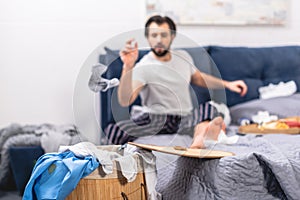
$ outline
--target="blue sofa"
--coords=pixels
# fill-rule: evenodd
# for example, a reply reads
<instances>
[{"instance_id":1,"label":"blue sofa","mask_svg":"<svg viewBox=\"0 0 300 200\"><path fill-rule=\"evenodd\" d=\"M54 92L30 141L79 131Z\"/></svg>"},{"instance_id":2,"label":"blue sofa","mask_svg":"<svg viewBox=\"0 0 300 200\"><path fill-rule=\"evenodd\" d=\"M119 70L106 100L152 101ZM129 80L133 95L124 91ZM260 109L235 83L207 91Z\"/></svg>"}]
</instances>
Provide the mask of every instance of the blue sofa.
<instances>
[{"instance_id":1,"label":"blue sofa","mask_svg":"<svg viewBox=\"0 0 300 200\"><path fill-rule=\"evenodd\" d=\"M299 93L300 85L300 46L257 47L253 48L243 47L233 47L211 46L206 47L198 47L184 48L192 57L196 66L202 71L227 80L235 80L240 79L245 81L249 88L247 94L243 97L230 91L216 90L209 90L195 86L192 87L196 95L196 102L202 103L209 100L213 100L226 103L229 107L255 99L259 98L258 88L269 84L270 83L276 84L281 81L285 81L295 80ZM130 107L128 108L121 107L118 103L116 91L112 89L108 91L100 94L101 102L101 107L100 116L102 129L104 129L108 124L117 120L128 119ZM99 62L109 66L105 76L107 78L119 78L122 70L122 62L119 57L119 51L105 48L106 53L99 56ZM142 49L139 53L139 59L149 51ZM134 104L139 104L140 100L138 98ZM118 113L118 116L113 116L113 113ZM113 119L117 117L119 119Z\"/></svg>"}]
</instances>

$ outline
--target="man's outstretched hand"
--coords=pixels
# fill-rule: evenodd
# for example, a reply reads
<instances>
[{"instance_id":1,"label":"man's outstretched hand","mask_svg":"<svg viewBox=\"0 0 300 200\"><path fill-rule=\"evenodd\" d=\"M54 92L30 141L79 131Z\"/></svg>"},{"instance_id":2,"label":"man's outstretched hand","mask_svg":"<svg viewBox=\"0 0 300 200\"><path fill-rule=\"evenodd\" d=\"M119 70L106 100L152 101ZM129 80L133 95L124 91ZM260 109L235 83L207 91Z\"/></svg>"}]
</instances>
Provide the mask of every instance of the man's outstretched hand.
<instances>
[{"instance_id":1,"label":"man's outstretched hand","mask_svg":"<svg viewBox=\"0 0 300 200\"><path fill-rule=\"evenodd\" d=\"M134 42L134 39L131 39L127 41L125 47L121 50L119 54L124 65L123 67L128 68L126 69L131 69L133 68L138 57L138 46L137 42Z\"/></svg>"},{"instance_id":2,"label":"man's outstretched hand","mask_svg":"<svg viewBox=\"0 0 300 200\"><path fill-rule=\"evenodd\" d=\"M226 82L228 83L224 86L228 89L232 91L240 94L240 96L245 96L247 92L248 88L244 81L240 80L235 80L237 81Z\"/></svg>"}]
</instances>

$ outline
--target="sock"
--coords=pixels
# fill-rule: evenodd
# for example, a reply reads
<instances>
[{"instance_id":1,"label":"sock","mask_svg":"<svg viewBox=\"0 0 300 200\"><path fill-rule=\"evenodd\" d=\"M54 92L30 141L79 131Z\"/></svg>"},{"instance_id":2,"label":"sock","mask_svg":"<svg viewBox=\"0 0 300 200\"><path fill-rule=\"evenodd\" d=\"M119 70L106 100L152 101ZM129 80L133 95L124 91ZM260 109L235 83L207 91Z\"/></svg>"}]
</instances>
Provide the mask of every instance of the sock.
<instances>
[{"instance_id":1,"label":"sock","mask_svg":"<svg viewBox=\"0 0 300 200\"><path fill-rule=\"evenodd\" d=\"M204 144L206 148L211 147L216 144L220 143L221 144L231 145L237 143L239 138L239 136L238 135L230 136L230 137L226 135L224 131L222 129L219 134L218 139L217 141L213 140L204 140Z\"/></svg>"},{"instance_id":2,"label":"sock","mask_svg":"<svg viewBox=\"0 0 300 200\"><path fill-rule=\"evenodd\" d=\"M109 80L102 77L102 75L106 72L107 68L108 67L100 63L96 63L92 68L92 74L89 80L88 86L93 92L97 92L101 91L104 92L108 90L110 88L115 87L119 84L119 80L116 78Z\"/></svg>"}]
</instances>

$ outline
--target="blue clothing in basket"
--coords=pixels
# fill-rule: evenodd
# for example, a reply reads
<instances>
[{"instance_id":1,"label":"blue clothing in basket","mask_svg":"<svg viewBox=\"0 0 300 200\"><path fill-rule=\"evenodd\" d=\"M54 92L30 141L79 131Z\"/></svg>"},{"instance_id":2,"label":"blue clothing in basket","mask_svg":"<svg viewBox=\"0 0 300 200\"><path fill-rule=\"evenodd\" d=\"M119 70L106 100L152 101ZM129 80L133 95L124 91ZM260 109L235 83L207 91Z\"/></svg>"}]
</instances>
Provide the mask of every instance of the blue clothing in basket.
<instances>
[{"instance_id":1,"label":"blue clothing in basket","mask_svg":"<svg viewBox=\"0 0 300 200\"><path fill-rule=\"evenodd\" d=\"M45 199L50 200L50 199L61 200L65 199L75 188L80 180L82 178L88 175L98 167L99 165L95 157L90 156L84 157L79 157L75 156L73 152L69 151L61 153L49 153L44 155L39 158L34 168L29 181L26 186L25 191L23 196L23 200L41 199Z\"/></svg>"}]
</instances>

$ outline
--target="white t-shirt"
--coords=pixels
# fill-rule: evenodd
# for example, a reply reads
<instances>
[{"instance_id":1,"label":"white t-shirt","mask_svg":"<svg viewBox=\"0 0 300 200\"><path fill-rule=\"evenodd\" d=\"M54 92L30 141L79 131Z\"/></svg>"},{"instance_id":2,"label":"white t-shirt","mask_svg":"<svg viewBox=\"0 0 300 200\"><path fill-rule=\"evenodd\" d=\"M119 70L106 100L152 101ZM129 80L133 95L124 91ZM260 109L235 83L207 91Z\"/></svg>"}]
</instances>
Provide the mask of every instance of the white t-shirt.
<instances>
[{"instance_id":1,"label":"white t-shirt","mask_svg":"<svg viewBox=\"0 0 300 200\"><path fill-rule=\"evenodd\" d=\"M142 58L139 63L137 63L133 70L133 74L132 79L139 81L143 84L144 88L141 90L140 94L142 101L142 105L149 109L151 113L161 113L181 115L185 115L191 112L192 108L192 104L190 94L190 86L191 76L195 73L196 69L194 66L192 58L186 51L181 50L171 51L171 61L163 62L156 60L150 52Z\"/></svg>"}]
</instances>

